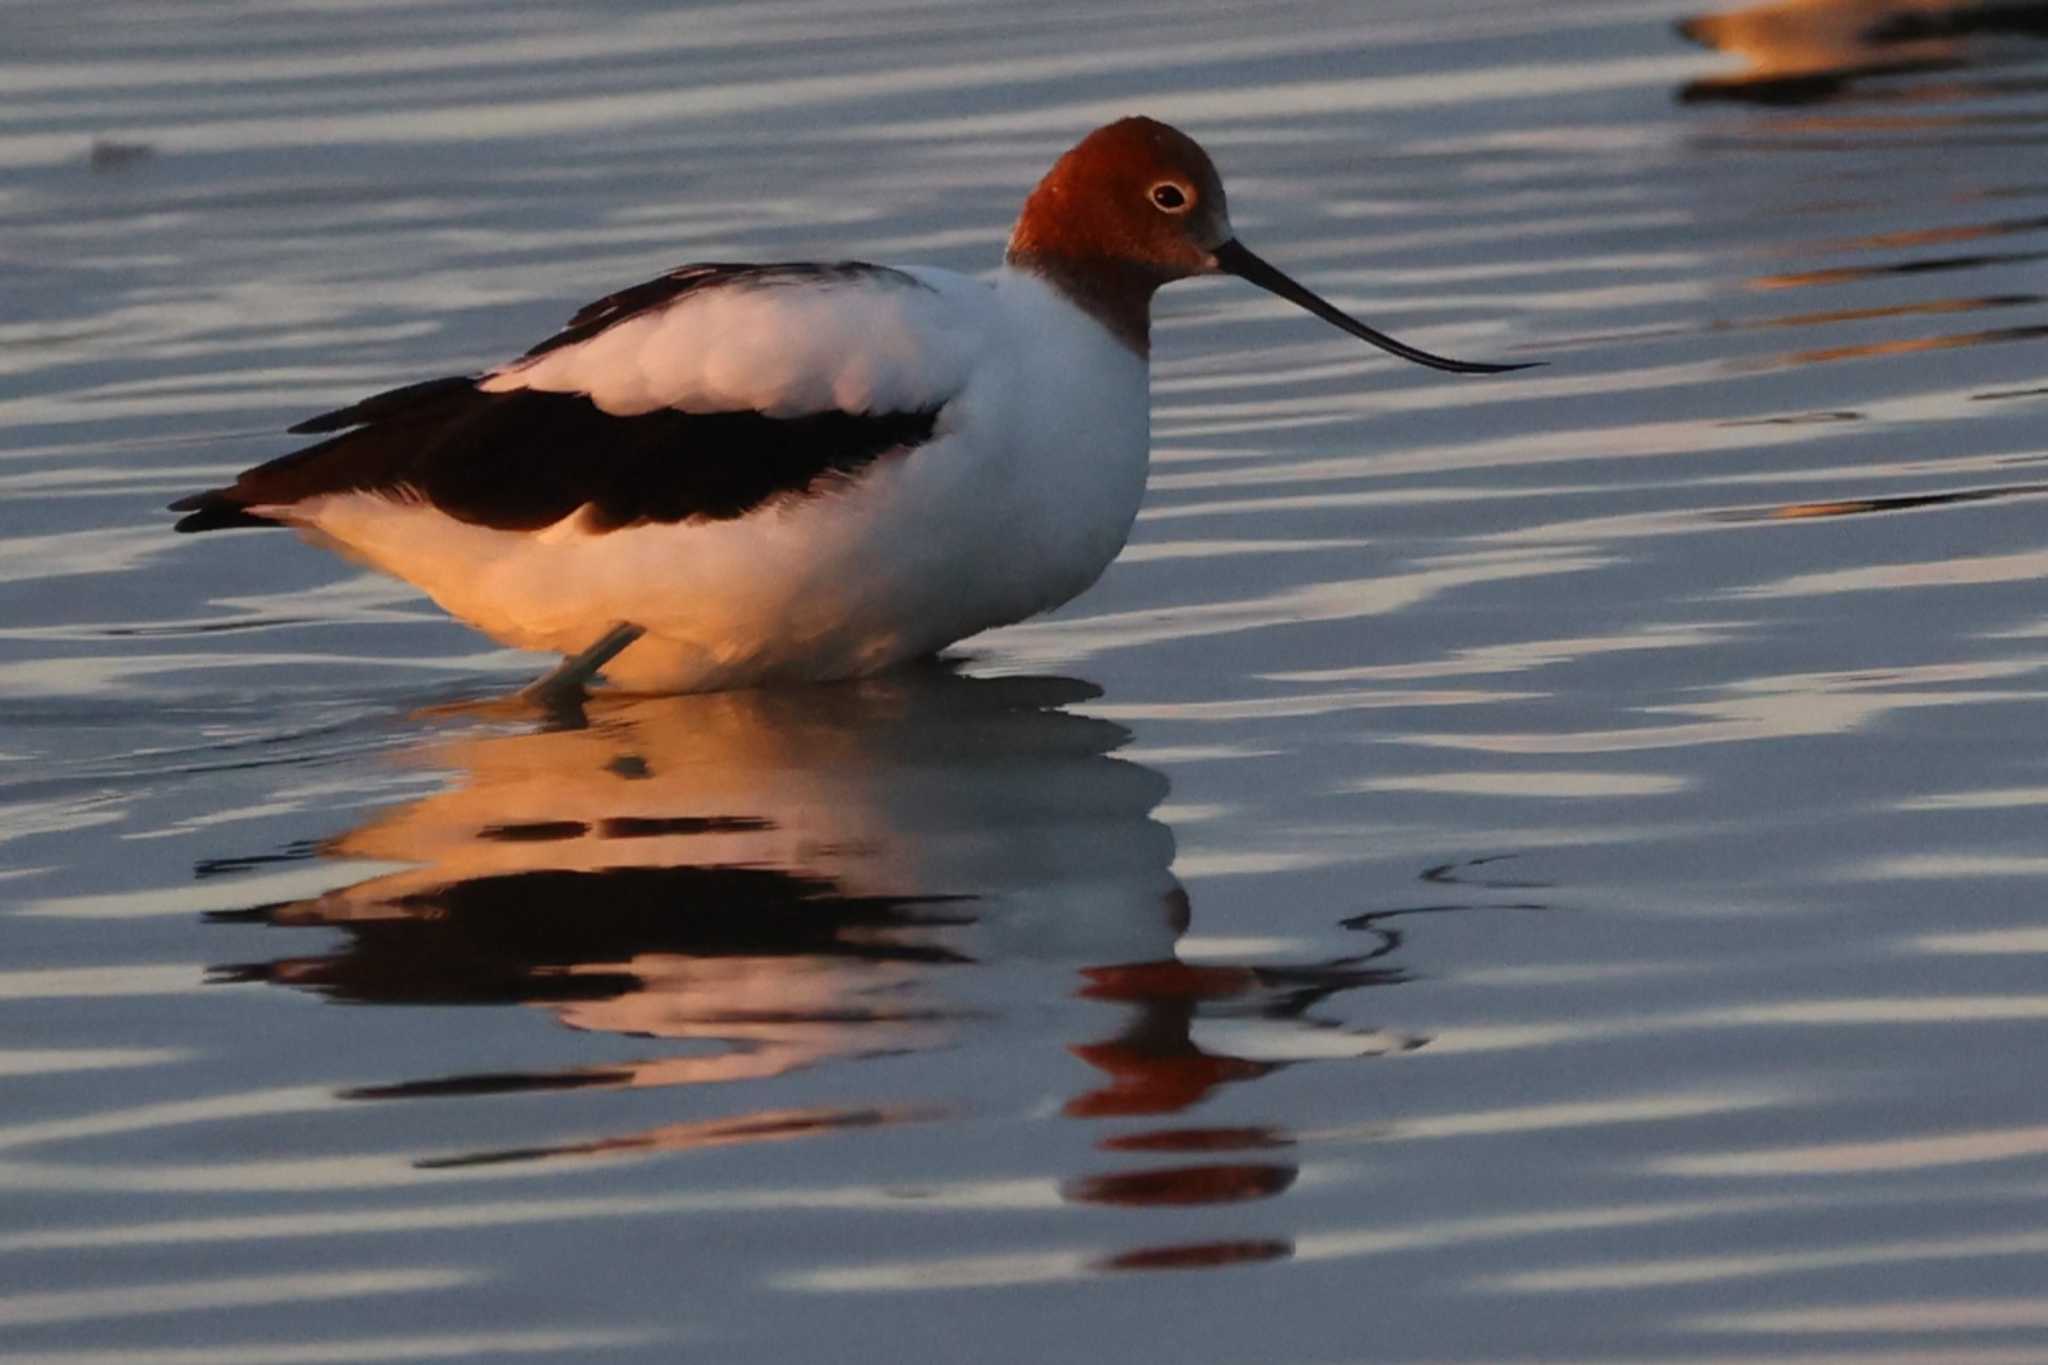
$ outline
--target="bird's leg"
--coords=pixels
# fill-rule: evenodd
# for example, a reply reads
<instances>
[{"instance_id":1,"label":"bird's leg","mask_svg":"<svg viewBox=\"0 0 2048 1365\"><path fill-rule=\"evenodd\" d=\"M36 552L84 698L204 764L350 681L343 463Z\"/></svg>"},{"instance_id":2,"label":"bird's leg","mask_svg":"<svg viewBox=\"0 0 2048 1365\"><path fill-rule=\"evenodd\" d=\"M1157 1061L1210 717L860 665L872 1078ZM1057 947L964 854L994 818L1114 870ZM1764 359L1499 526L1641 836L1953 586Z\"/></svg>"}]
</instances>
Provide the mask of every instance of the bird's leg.
<instances>
[{"instance_id":1,"label":"bird's leg","mask_svg":"<svg viewBox=\"0 0 2048 1365\"><path fill-rule=\"evenodd\" d=\"M609 661L640 638L646 631L635 623L621 621L615 624L585 650L566 658L556 667L520 691L520 698L549 708L580 700L587 684Z\"/></svg>"}]
</instances>

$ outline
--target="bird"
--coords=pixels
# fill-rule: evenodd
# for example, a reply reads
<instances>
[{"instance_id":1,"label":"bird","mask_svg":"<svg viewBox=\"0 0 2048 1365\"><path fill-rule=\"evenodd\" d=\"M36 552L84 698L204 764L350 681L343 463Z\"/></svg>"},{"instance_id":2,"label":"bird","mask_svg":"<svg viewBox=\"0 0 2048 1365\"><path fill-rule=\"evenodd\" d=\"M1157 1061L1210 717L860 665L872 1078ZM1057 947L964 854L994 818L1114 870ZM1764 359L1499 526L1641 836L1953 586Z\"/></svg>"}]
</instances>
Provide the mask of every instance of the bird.
<instances>
[{"instance_id":1,"label":"bird","mask_svg":"<svg viewBox=\"0 0 2048 1365\"><path fill-rule=\"evenodd\" d=\"M425 379L299 422L289 432L322 439L171 504L180 533L278 525L419 587L446 612L505 645L564 656L529 694L577 697L595 678L625 693L689 693L849 679L936 654L958 640L1059 607L1092 585L1122 550L1139 509L1149 462L1150 307L1156 290L1173 281L1224 272L1242 278L1399 357L1447 372L1498 373L1527 366L1458 361L1413 348L1352 318L1238 242L1217 167L1195 139L1151 117L1127 117L1094 130L1060 157L1028 196L993 275L855 261L690 264L594 301L521 356L478 374Z\"/></svg>"},{"instance_id":2,"label":"bird","mask_svg":"<svg viewBox=\"0 0 2048 1365\"><path fill-rule=\"evenodd\" d=\"M1766 0L1755 5L1678 19L1676 30L1690 41L1746 59L1749 68L1735 74L1707 76L1689 83L1680 91L1682 100L1737 99L1790 103L1830 98L1854 78L1939 69L1963 64L1975 55L1987 55L2000 36L2048 36L2048 8L2034 0Z\"/></svg>"}]
</instances>

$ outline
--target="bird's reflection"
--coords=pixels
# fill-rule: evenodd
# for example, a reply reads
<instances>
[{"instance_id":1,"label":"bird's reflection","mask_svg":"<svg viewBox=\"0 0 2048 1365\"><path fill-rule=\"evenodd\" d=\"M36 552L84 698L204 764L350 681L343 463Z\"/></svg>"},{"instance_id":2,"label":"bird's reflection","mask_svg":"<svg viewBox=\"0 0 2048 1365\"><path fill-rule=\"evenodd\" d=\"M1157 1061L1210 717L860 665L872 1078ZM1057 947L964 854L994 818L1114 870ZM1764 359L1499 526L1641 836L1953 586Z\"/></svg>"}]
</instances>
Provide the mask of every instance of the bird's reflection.
<instances>
[{"instance_id":1,"label":"bird's reflection","mask_svg":"<svg viewBox=\"0 0 2048 1365\"><path fill-rule=\"evenodd\" d=\"M1055 1040L1097 1074L1061 1111L1080 1120L1172 1119L1228 1084L1254 1080L1288 1063L1284 1047L1246 1058L1202 1047L1194 1026L1216 1020L1318 1036L1304 1056L1340 1055L1315 1007L1339 991L1400 979L1381 940L1338 962L1281 968L1181 962L1175 951L1191 912L1172 870L1174 837L1152 814L1168 790L1160 773L1116 756L1124 729L1064 709L1095 694L1089 685L1047 677L971 678L938 668L821 689L595 702L582 725L539 732L461 734L410 756L454 775L444 791L383 813L311 852L399 867L312 899L216 915L227 922L340 929L340 943L306 954L216 968L216 979L280 983L352 1003L519 1004L547 1009L567 1027L680 1043L626 1064L400 1079L351 1092L362 1098L755 1082L824 1064L959 1045L1009 1014L1042 1015L1013 1001L1050 967L1091 1031L1114 1006L1110 1035ZM1277 1195L1295 1180L1285 1133L1253 1126L1122 1129L1095 1145L1145 1167L1078 1176L1061 1187L1070 1200L1119 1205L1215 1204ZM434 1165L578 1157L761 1141L945 1113L959 1098L938 1093L928 1105L765 1110L574 1143L526 1144L437 1156ZM1132 1251L1130 1265L1208 1264L1276 1253L1256 1239ZM1350 1055L1395 1050L1406 1042L1362 1036ZM1162 1167L1160 1153L1202 1159Z\"/></svg>"},{"instance_id":2,"label":"bird's reflection","mask_svg":"<svg viewBox=\"0 0 2048 1365\"><path fill-rule=\"evenodd\" d=\"M1687 100L1731 99L1770 103L1807 103L1834 98L1853 80L1868 76L1947 69L1993 60L1999 38L2048 38L2048 4L2038 0L1767 0L1761 3L1686 18L1678 23L1679 32L1694 42L1743 59L1745 69L1688 83L1680 93Z\"/></svg>"}]
</instances>

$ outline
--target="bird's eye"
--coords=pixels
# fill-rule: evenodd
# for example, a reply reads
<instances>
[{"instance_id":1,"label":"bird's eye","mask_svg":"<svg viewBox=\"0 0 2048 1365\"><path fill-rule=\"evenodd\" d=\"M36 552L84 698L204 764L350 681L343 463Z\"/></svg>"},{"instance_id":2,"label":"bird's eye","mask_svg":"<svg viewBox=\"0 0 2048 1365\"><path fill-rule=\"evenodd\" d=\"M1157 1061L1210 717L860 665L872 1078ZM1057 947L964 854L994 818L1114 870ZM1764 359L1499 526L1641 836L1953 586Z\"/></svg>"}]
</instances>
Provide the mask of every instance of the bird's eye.
<instances>
[{"instance_id":1,"label":"bird's eye","mask_svg":"<svg viewBox=\"0 0 2048 1365\"><path fill-rule=\"evenodd\" d=\"M1154 205L1166 212L1179 212L1185 209L1190 201L1188 193L1180 186L1172 182L1162 182L1151 189L1150 198Z\"/></svg>"}]
</instances>

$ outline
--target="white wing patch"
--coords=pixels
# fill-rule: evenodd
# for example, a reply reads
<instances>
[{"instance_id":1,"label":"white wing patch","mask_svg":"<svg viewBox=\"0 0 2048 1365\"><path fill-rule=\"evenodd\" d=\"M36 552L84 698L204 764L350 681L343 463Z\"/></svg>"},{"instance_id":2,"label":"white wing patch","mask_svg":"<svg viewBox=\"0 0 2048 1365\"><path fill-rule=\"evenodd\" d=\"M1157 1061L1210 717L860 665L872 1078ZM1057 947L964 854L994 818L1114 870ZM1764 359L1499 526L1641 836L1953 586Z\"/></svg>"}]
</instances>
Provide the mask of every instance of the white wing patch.
<instances>
[{"instance_id":1,"label":"white wing patch","mask_svg":"<svg viewBox=\"0 0 2048 1365\"><path fill-rule=\"evenodd\" d=\"M989 286L949 271L918 269L906 272L917 282L856 277L749 284L743 280L690 292L667 304L626 318L591 337L500 366L477 385L490 393L522 389L585 394L604 412L623 417L667 408L700 413L754 411L783 419L834 410L856 414L918 411L939 407L962 390L987 340L996 306Z\"/></svg>"}]
</instances>

